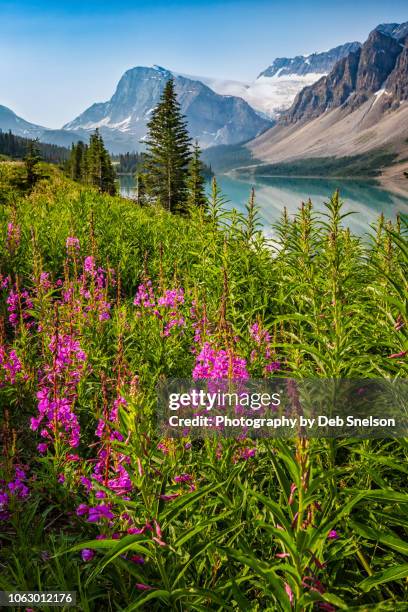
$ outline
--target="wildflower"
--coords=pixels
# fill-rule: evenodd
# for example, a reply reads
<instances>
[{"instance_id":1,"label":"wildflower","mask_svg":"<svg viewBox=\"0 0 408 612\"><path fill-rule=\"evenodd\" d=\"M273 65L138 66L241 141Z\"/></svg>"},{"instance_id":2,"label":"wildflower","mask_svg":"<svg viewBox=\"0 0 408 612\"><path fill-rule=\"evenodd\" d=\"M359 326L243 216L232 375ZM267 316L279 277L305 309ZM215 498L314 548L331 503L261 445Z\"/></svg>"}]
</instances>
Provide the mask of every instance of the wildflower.
<instances>
[{"instance_id":1,"label":"wildflower","mask_svg":"<svg viewBox=\"0 0 408 612\"><path fill-rule=\"evenodd\" d=\"M76 512L77 516L82 516L88 514L89 510L89 508L86 503L82 503L77 507Z\"/></svg>"},{"instance_id":2,"label":"wildflower","mask_svg":"<svg viewBox=\"0 0 408 612\"><path fill-rule=\"evenodd\" d=\"M339 537L339 535L337 531L336 530L332 530L330 531L329 532L327 538L330 540L338 539Z\"/></svg>"},{"instance_id":3,"label":"wildflower","mask_svg":"<svg viewBox=\"0 0 408 612\"><path fill-rule=\"evenodd\" d=\"M78 238L73 236L68 236L66 240L66 248L69 253L70 250L75 251L79 251L80 249L80 242Z\"/></svg>"},{"instance_id":4,"label":"wildflower","mask_svg":"<svg viewBox=\"0 0 408 612\"><path fill-rule=\"evenodd\" d=\"M22 366L20 361L15 350L13 349L7 351L5 346L0 345L0 387L6 383L15 384L18 375L22 370Z\"/></svg>"},{"instance_id":5,"label":"wildflower","mask_svg":"<svg viewBox=\"0 0 408 612\"><path fill-rule=\"evenodd\" d=\"M178 476L175 476L173 479L175 483L184 483L191 482L193 478L192 477L191 475L185 473Z\"/></svg>"},{"instance_id":6,"label":"wildflower","mask_svg":"<svg viewBox=\"0 0 408 612\"><path fill-rule=\"evenodd\" d=\"M61 484L63 484L65 482L65 478L64 474L60 473L57 479L57 481Z\"/></svg>"},{"instance_id":7,"label":"wildflower","mask_svg":"<svg viewBox=\"0 0 408 612\"><path fill-rule=\"evenodd\" d=\"M37 445L37 449L40 454L45 454L47 451L48 445L45 443L41 443ZM33 422L33 419L32 420Z\"/></svg>"},{"instance_id":8,"label":"wildflower","mask_svg":"<svg viewBox=\"0 0 408 612\"><path fill-rule=\"evenodd\" d=\"M102 504L94 507L90 507L89 509L88 522L98 522L102 519L107 519L109 520L114 518L114 515L109 506Z\"/></svg>"},{"instance_id":9,"label":"wildflower","mask_svg":"<svg viewBox=\"0 0 408 612\"><path fill-rule=\"evenodd\" d=\"M141 591L146 591L151 590L154 588L150 586L142 583L136 583L135 586L135 588Z\"/></svg>"},{"instance_id":10,"label":"wildflower","mask_svg":"<svg viewBox=\"0 0 408 612\"><path fill-rule=\"evenodd\" d=\"M92 489L92 483L90 479L86 477L82 476L81 475L80 481L83 486L89 491Z\"/></svg>"},{"instance_id":11,"label":"wildflower","mask_svg":"<svg viewBox=\"0 0 408 612\"><path fill-rule=\"evenodd\" d=\"M87 256L84 261L84 271L90 274L94 274L95 272L95 264L94 257L92 256Z\"/></svg>"},{"instance_id":12,"label":"wildflower","mask_svg":"<svg viewBox=\"0 0 408 612\"><path fill-rule=\"evenodd\" d=\"M88 562L92 560L95 555L95 551L91 549L85 548L86 549L82 549L81 553L82 559L84 562Z\"/></svg>"},{"instance_id":13,"label":"wildflower","mask_svg":"<svg viewBox=\"0 0 408 612\"><path fill-rule=\"evenodd\" d=\"M246 368L246 360L234 355L231 349L226 350L222 349L217 350L208 342L206 342L197 356L195 366L193 370L193 379L210 379L217 380L226 378L230 378L236 380L245 380L250 378Z\"/></svg>"},{"instance_id":14,"label":"wildflower","mask_svg":"<svg viewBox=\"0 0 408 612\"><path fill-rule=\"evenodd\" d=\"M39 284L41 288L45 291L48 291L52 286L52 284L49 279L50 275L46 272L41 272L39 280Z\"/></svg>"}]
</instances>

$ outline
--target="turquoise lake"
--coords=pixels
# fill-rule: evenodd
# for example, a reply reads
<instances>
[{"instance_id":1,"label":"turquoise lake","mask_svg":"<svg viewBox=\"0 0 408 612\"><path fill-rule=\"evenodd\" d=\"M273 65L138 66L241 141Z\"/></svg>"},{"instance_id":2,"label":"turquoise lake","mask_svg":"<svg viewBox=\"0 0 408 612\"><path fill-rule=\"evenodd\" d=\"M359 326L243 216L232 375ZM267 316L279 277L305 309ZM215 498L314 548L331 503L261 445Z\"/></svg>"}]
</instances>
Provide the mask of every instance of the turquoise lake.
<instances>
[{"instance_id":1,"label":"turquoise lake","mask_svg":"<svg viewBox=\"0 0 408 612\"><path fill-rule=\"evenodd\" d=\"M355 233L361 235L365 233L370 229L370 225L375 222L382 211L387 219L394 219L398 213L408 215L408 180L407 184L407 197L403 197L386 190L372 181L363 181L336 179L292 178L279 177L259 178L252 182L224 175L217 177L218 183L223 193L228 200L227 207L244 210L252 185L255 189L256 202L260 209L260 218L267 234L272 233L272 226L280 217L285 206L290 214L294 214L304 200L311 199L316 210L323 210L324 203L338 187L344 204L344 212L355 212L343 221ZM134 197L135 189L134 179L130 176L120 176L120 183L121 193L126 197Z\"/></svg>"}]
</instances>

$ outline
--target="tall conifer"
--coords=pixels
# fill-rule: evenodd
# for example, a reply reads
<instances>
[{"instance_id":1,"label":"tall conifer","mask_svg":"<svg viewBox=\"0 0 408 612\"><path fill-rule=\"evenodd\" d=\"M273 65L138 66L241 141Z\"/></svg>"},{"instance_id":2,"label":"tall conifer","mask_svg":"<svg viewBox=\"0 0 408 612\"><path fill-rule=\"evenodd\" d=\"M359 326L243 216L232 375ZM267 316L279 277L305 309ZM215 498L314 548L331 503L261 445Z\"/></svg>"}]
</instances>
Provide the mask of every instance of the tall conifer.
<instances>
[{"instance_id":1,"label":"tall conifer","mask_svg":"<svg viewBox=\"0 0 408 612\"><path fill-rule=\"evenodd\" d=\"M90 141L87 153L87 177L89 183L99 188L100 192L105 192L113 195L116 193L115 172L109 155L104 145L102 137L97 128L90 138Z\"/></svg>"},{"instance_id":2,"label":"tall conifer","mask_svg":"<svg viewBox=\"0 0 408 612\"><path fill-rule=\"evenodd\" d=\"M159 104L152 113L152 117L148 125L148 135L146 141L147 149L144 162L144 181L147 198L159 203L168 210L174 212L183 212L187 210L187 198L188 194L187 185L188 168L191 157L190 142L185 119L181 112L174 89L174 82L171 78L166 84Z\"/></svg>"}]
</instances>

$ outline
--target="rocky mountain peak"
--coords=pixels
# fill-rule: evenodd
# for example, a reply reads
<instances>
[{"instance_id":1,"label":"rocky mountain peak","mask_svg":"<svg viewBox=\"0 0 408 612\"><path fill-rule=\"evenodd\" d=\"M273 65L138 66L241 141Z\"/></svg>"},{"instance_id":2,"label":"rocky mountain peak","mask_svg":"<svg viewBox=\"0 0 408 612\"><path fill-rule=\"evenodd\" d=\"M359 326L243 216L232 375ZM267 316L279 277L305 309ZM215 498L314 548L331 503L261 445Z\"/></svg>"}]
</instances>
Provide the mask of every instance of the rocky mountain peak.
<instances>
[{"instance_id":1,"label":"rocky mountain peak","mask_svg":"<svg viewBox=\"0 0 408 612\"><path fill-rule=\"evenodd\" d=\"M351 112L385 87L387 82L389 87L393 86L394 91L399 91L399 96L403 95L404 88L401 82L406 82L405 69L405 49L401 42L399 37L404 36L405 24L385 24L372 31L362 47L352 52L336 63L330 73L311 86L304 88L297 96L292 106L281 118L282 123L293 123L313 119L334 108L342 107L347 112ZM390 105L391 99L387 93L389 98L386 104ZM398 69L398 76L393 73Z\"/></svg>"},{"instance_id":2,"label":"rocky mountain peak","mask_svg":"<svg viewBox=\"0 0 408 612\"><path fill-rule=\"evenodd\" d=\"M239 97L219 95L202 82L176 74L160 66L147 67L139 66L126 71L121 78L111 99L106 102L94 104L72 121L67 124L64 129L92 131L98 126L108 147L114 152L139 150L144 146L140 143L146 135L148 122L151 114L158 103L165 85L170 78L174 79L176 93L183 113L186 117L190 135L199 142L203 148L219 144L233 144L250 139L271 126L271 122L258 114L249 104Z\"/></svg>"},{"instance_id":3,"label":"rocky mountain peak","mask_svg":"<svg viewBox=\"0 0 408 612\"><path fill-rule=\"evenodd\" d=\"M309 74L327 74L334 67L335 63L352 52L358 50L362 45L358 42L351 42L333 48L327 51L308 55L302 55L291 58L282 57L276 58L268 68L259 74L258 78L263 77L275 78L293 75L303 76Z\"/></svg>"}]
</instances>

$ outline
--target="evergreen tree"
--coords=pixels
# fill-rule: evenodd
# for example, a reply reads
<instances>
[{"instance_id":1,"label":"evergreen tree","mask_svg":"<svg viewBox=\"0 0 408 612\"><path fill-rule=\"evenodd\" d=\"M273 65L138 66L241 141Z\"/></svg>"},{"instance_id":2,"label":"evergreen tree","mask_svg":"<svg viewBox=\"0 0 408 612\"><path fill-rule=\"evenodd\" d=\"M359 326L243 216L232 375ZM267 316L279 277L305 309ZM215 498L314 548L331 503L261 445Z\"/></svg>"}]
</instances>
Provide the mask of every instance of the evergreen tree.
<instances>
[{"instance_id":1,"label":"evergreen tree","mask_svg":"<svg viewBox=\"0 0 408 612\"><path fill-rule=\"evenodd\" d=\"M196 207L207 207L207 199L205 193L205 179L203 175L203 165L200 158L201 151L197 141L196 140L193 150L193 154L189 166L189 173L187 181L188 197L187 202L189 208Z\"/></svg>"},{"instance_id":2,"label":"evergreen tree","mask_svg":"<svg viewBox=\"0 0 408 612\"><path fill-rule=\"evenodd\" d=\"M71 154L69 162L70 175L73 180L82 181L84 178L83 166L84 164L84 157L86 153L86 146L81 140L76 144L72 143Z\"/></svg>"},{"instance_id":3,"label":"evergreen tree","mask_svg":"<svg viewBox=\"0 0 408 612\"><path fill-rule=\"evenodd\" d=\"M87 166L86 170L87 182L99 188L100 192L105 192L113 195L116 193L115 172L109 155L105 147L101 136L97 128L91 136L86 158L86 162Z\"/></svg>"},{"instance_id":4,"label":"evergreen tree","mask_svg":"<svg viewBox=\"0 0 408 612\"><path fill-rule=\"evenodd\" d=\"M185 120L181 112L174 89L174 82L171 78L166 84L159 104L152 113L152 117L148 125L148 135L146 140L147 148L144 164L144 179L147 197L161 204L169 211L185 211L187 207L187 186L188 166L191 158L190 147L190 141Z\"/></svg>"},{"instance_id":5,"label":"evergreen tree","mask_svg":"<svg viewBox=\"0 0 408 612\"><path fill-rule=\"evenodd\" d=\"M24 162L26 170L26 179L28 188L32 189L40 177L40 175L37 169L37 166L41 159L39 152L38 145L38 140L30 140L28 143L27 152L24 158Z\"/></svg>"}]
</instances>

